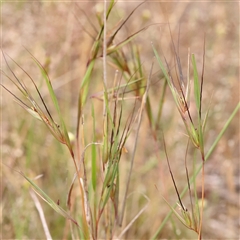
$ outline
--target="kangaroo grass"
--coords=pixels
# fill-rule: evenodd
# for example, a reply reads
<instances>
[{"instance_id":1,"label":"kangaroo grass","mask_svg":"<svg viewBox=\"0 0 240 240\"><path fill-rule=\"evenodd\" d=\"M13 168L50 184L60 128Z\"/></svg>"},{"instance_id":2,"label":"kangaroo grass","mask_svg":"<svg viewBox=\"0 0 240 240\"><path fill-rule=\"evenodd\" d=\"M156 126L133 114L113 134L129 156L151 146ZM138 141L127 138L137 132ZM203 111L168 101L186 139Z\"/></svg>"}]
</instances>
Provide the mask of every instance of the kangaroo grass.
<instances>
[{"instance_id":1,"label":"kangaroo grass","mask_svg":"<svg viewBox=\"0 0 240 240\"><path fill-rule=\"evenodd\" d=\"M8 67L10 70L16 81L16 82L4 73L4 74L19 90L31 105L31 107L26 104L18 97L14 94L8 89L2 85L2 87L8 91L23 108L29 112L35 117L40 120L45 124L52 134L60 143L65 144L68 148L74 162L77 171L77 164L74 155L73 150L63 118L61 114L57 99L52 87L51 83L46 71L40 63L31 55L33 59L37 64L40 69L48 87L49 93L51 97L56 111L60 120L60 124L57 124L54 120L38 88L34 81L26 71L17 64L30 79L34 86L36 90L45 109L45 111L41 109L41 108L37 102L32 96L30 92L24 82L19 79L9 66L4 54L3 55ZM36 193L45 201L57 212L59 213L67 219L69 219L78 226L77 222L64 210L57 204L40 188L29 178L22 172L18 171L32 186ZM46 110L47 114L44 114Z\"/></svg>"},{"instance_id":2,"label":"kangaroo grass","mask_svg":"<svg viewBox=\"0 0 240 240\"><path fill-rule=\"evenodd\" d=\"M2 71L5 76L14 84L31 105L31 107L25 103L11 91L1 84L1 86L9 92L15 99L20 106L21 106L33 116L38 119L44 122L54 137L60 142L67 145L72 156L73 153L72 146L71 146L67 130L60 111L57 100L52 87L51 82L45 70L41 64L37 60L33 55L31 55L33 59L37 64L40 69L48 87L49 93L52 99L52 101L57 112L60 120L60 125L55 122L37 86L31 76L12 59L11 59L27 76L33 84L35 88L47 114L46 115L37 102L33 97L24 82L19 79L16 75L11 69L6 59L4 52L2 52L6 63L9 69L14 77L16 82L8 76Z\"/></svg>"},{"instance_id":3,"label":"kangaroo grass","mask_svg":"<svg viewBox=\"0 0 240 240\"><path fill-rule=\"evenodd\" d=\"M127 88L132 85L143 79L143 73L140 74L140 78L133 77L126 77L127 84L120 84L120 79L116 73L115 77L113 87L109 88L107 80L106 71L107 56L113 57L114 61L121 56L122 62L117 64L121 72L127 72L131 76L131 71L125 56L121 48L127 44L138 34L144 29L142 29L134 33L118 44L114 45L113 41L120 30L128 20L137 8L135 8L117 30L110 38L110 42L106 42L107 21L115 2L111 1L105 10L104 21L100 21L101 25L93 44L87 64L85 73L80 86L78 106L78 113L76 137L76 145L74 146L70 141L67 129L61 113L57 98L54 92L50 79L46 70L38 60L30 53L29 53L40 70L46 85L54 107L59 119L59 124L54 120L48 106L35 82L26 71L17 64L32 82L38 94L43 109L32 96L24 82L19 80L11 69L6 61L7 65L14 77L15 81L5 74L8 79L12 81L29 103L28 105L4 86L3 86L16 100L21 106L45 124L56 139L61 143L66 145L70 153L75 166L76 172L73 177L68 194L67 203L70 213L74 204L78 205L78 201L73 200L74 183L77 178L80 195L80 213L75 220L53 200L27 176L21 172L19 172L32 186L36 193L45 201L57 212L78 226L77 230L70 224L71 234L85 239L89 238L98 239L99 235L99 229L103 226L103 222L107 223L106 232L107 239L113 239L114 227L117 224L121 226L124 213L137 142L138 134L150 84L150 74L145 92L142 91L142 99L140 108L136 112L136 101L140 96L136 96L133 108L125 123L123 123L123 117L124 111L123 104L126 100L125 95ZM96 122L100 120L96 116L93 102L92 105L92 142L85 144L86 140L82 123L83 117L83 110L88 98L89 86L96 61L103 56L103 101L104 105L103 118L103 131L102 142L98 143L96 135ZM138 130L136 136L125 193L124 193L121 211L119 211L119 192L120 184L119 167L120 161L125 144L129 136L133 125L137 122ZM89 165L86 150L91 147L91 177L88 176L88 170ZM131 226L132 222L136 220L144 210L145 208L138 213L127 227L126 230ZM141 68L140 57L138 57L138 67ZM139 93L139 87L138 84L135 91ZM96 145L101 145L102 147L98 149ZM100 179L101 184L97 184ZM103 48L103 54L100 52Z\"/></svg>"},{"instance_id":4,"label":"kangaroo grass","mask_svg":"<svg viewBox=\"0 0 240 240\"><path fill-rule=\"evenodd\" d=\"M157 59L159 65L167 82L170 89L175 102L177 108L180 114L188 135L192 143L199 152L200 152L202 161L201 170L202 170L201 183L202 188L201 193L201 206L200 215L196 215L193 206L192 202L189 178L186 162L186 155L185 158L185 164L188 187L190 197L192 216L190 217L182 203L171 171L164 141L164 147L167 159L169 169L179 201L182 209L182 213L185 220L185 225L194 230L198 235L198 240L202 239L203 210L204 206L204 173L206 157L204 149L204 136L203 136L205 127L206 119L208 115L208 110L204 119L202 116L202 99L203 87L204 73L205 51L205 40L204 38L203 53L203 61L201 77L200 81L194 53L191 56L191 63L193 70L193 76L195 104L197 111L197 122L194 123L193 118L191 115L189 108L190 105L189 100L191 86L190 77L190 54L188 54L188 63L187 82L185 85L183 78L183 74L180 60L178 52L176 50L173 40L170 24L168 23L169 30L171 37L172 47L174 55L175 65L175 69L177 81L174 82L172 72L165 58L166 69L156 50L153 45L153 50ZM199 213L199 208L197 198L195 202L195 207Z\"/></svg>"},{"instance_id":5,"label":"kangaroo grass","mask_svg":"<svg viewBox=\"0 0 240 240\"><path fill-rule=\"evenodd\" d=\"M172 94L176 104L178 110L181 116L186 129L188 135L192 143L196 149L200 151L202 163L199 169L194 172L193 177L189 180L188 172L186 165L186 155L185 158L185 164L187 179L187 186L179 197L178 191L172 174L170 169L170 173L178 196L181 207L183 211L183 216L185 220L184 225L189 227L195 231L196 231L198 235L198 239L202 238L203 209L204 203L204 166L206 161L210 154L211 148L206 156L205 156L203 134L208 113L208 110L205 119L202 118L202 100L204 68L204 63L205 49L203 56L203 63L202 70L201 81L199 81L197 68L196 63L195 56L196 55L192 54L191 61L193 69L194 88L195 104L197 108L197 121L196 128L193 119L189 110L189 105L188 101L190 89L190 80L189 69L190 63L188 66L188 81L186 87L183 81L183 78L180 61L175 49L175 47L172 41L176 62L177 70L176 68L177 76L177 80L178 86L175 85L171 71L165 59L168 70L167 71L155 48L153 47L154 52L160 67L164 75ZM190 184L196 177L200 170L202 170L202 183L201 210L199 216L195 215L195 211L193 207L191 197L190 198L191 204L192 218L188 213L187 215L184 207L181 202L181 198L185 193L188 189L190 195ZM173 211L183 223L182 220L173 208L171 207L172 210L167 216L154 236L153 239L155 239L171 215ZM197 200L195 206L198 210L198 205ZM227 128L227 126L224 126L224 132ZM164 143L165 151L166 154L166 147ZM170 168L169 162L167 159L169 168ZM215 147L215 143L212 145ZM233 113L236 114L235 110ZM186 92L183 90L186 89ZM232 119L232 116L229 118ZM204 45L205 47L205 40Z\"/></svg>"},{"instance_id":6,"label":"kangaroo grass","mask_svg":"<svg viewBox=\"0 0 240 240\"><path fill-rule=\"evenodd\" d=\"M197 112L198 120L197 126L196 128L189 110L189 106L188 101L190 89L190 79L188 71L188 81L186 87L183 80L183 75L180 60L177 54L173 40L172 41L173 49L174 51L177 69L175 69L177 74L177 82L178 86L174 83L172 74L165 59L165 61L168 68L168 72L165 68L154 47L153 48L154 52L156 56L160 67L167 81L176 104L178 110L181 116L186 129L187 133L193 144L200 151L202 158L203 163L202 172L202 202L201 213L199 221L199 227L195 230L198 234L200 240L201 238L201 234L203 214L204 189L204 166L205 158L203 136L203 122L201 114L201 109L203 78L204 68L204 64L203 66L201 82L199 85L198 73L194 54L192 54L192 63L194 75L193 77L194 81L194 88L195 104L197 108ZM186 92L183 91L186 89ZM194 215L194 212L191 213ZM173 182L174 180L172 176ZM183 206L181 205L184 210ZM172 40L172 34L171 37Z\"/></svg>"},{"instance_id":7,"label":"kangaroo grass","mask_svg":"<svg viewBox=\"0 0 240 240\"><path fill-rule=\"evenodd\" d=\"M204 60L205 50L203 50L203 64L200 78L194 54L188 54L187 81L184 80L184 74L178 48L175 48L169 22L168 24L171 36L172 49L174 56L174 67L165 58L161 59L153 45L153 50L160 69L160 73L153 74L153 63L149 72L145 71L139 44L133 39L150 27L160 23L153 23L130 32L118 42L117 37L140 7L148 1L140 2L123 20L118 22L113 28L109 29L110 16L117 2L113 0L109 1L104 0L104 13L95 15L99 24L94 25L91 17L76 3L76 7L86 18L88 23L84 25L79 21L80 26L92 42L92 46L85 64L85 71L80 80L77 96L78 100L76 110L77 120L75 141L71 141L61 108L54 90L46 67L42 64L26 49L40 71L43 83L47 87L51 108L46 100L47 94L43 94L41 89L34 78L15 61L2 51L8 69L9 74L1 70L3 74L18 91L17 95L10 87L0 84L14 99L17 103L34 117L41 121L58 142L66 147L74 164L74 171L71 177L71 182L66 192L67 198L66 210L39 186L36 182L21 171L13 170L24 178L32 187L30 193L37 209L47 238L52 239L51 234L46 225L43 213L35 193L55 211L66 219L64 234L63 238L82 239L121 239L129 237L130 229L136 224L139 228L137 220L149 206L150 200L145 194L141 193L141 198L139 202L140 210L129 220L126 210L129 197L138 191L130 192L131 181L139 138L140 128L145 111L156 145L156 156L159 148L158 141L162 126L162 112L168 86L172 95L183 122L188 140L183 164L186 175L186 185L183 191L179 191L177 180L171 168L171 154L167 152L167 142L162 136L163 148L166 156L167 164L176 193L176 203L172 206L164 196L163 199L171 209L151 239L156 239L173 212L186 228L197 232L199 240L202 238L203 211L204 201L204 166L240 107L239 103L207 153L204 145L204 132L209 111L204 115L202 102L204 73ZM154 108L155 103L149 94L150 88L161 82L161 91L155 113ZM195 150L193 162L193 172L191 175L188 167L189 163L188 150L191 145ZM201 205L197 195L196 184L197 176L202 170L201 183ZM191 87L193 87L194 101L196 108L195 118L190 109L190 99ZM10 66L10 61L23 71L25 78L21 79ZM144 164L149 168L142 171L145 175L157 162L152 163L151 159ZM188 190L190 205L189 210L184 204L183 197ZM196 167L198 157L202 159L200 166ZM114 70L113 74L108 76L110 67ZM98 68L99 61L102 61L101 72ZM133 140L128 137L134 132ZM27 79L32 84L31 88L27 83ZM130 153L127 154L127 148L131 148ZM126 177L122 178L123 169ZM180 210L176 210L176 206L180 206ZM131 203L135 204L135 197ZM77 14L73 13L77 20Z\"/></svg>"},{"instance_id":8,"label":"kangaroo grass","mask_svg":"<svg viewBox=\"0 0 240 240\"><path fill-rule=\"evenodd\" d=\"M230 116L224 125L222 129L218 135L215 140L206 154L205 161L206 162L214 151L217 145L221 139L223 135L227 130L231 122L236 115L240 108L240 102L239 102ZM157 239L158 236L171 216L173 212L173 210L171 210L164 219L159 227L156 232L151 239ZM200 172L202 168L203 163L201 163L199 167L196 170L193 175L189 180L189 182L190 184L194 182L197 176ZM182 191L180 195L181 198L185 195L188 189L188 183ZM178 204L174 204L173 208L175 209L177 205Z\"/></svg>"},{"instance_id":9,"label":"kangaroo grass","mask_svg":"<svg viewBox=\"0 0 240 240\"><path fill-rule=\"evenodd\" d=\"M78 109L78 114L77 133L77 137L78 139L80 121L80 117L82 112L82 109L86 101L90 79L95 63L96 59L100 57L103 57L103 53L98 56L98 54L101 48L101 43L102 39L104 36L104 27L106 31L106 25L105 27L103 22L102 24L92 48L88 62L86 72L83 78L80 88L79 100ZM119 52L123 46L130 42L135 36L141 32L147 28L145 28L140 30L136 32L130 36L126 39L115 45L112 44L117 34L124 25L129 19L139 6L140 6L145 2L143 2L136 7L123 22L110 38L110 40L104 45L106 45L106 49L104 48L106 52L105 55L112 55L112 53L116 52L119 57ZM115 0L112 0L110 3L106 12L105 20L104 22L106 22L115 4ZM121 66L120 68L121 70L125 70L127 69ZM115 60L117 59L116 57Z\"/></svg>"},{"instance_id":10,"label":"kangaroo grass","mask_svg":"<svg viewBox=\"0 0 240 240\"><path fill-rule=\"evenodd\" d=\"M77 138L77 152L79 157L80 151L80 121L88 93L88 88L95 63L98 58L103 58L103 133L103 138L101 152L102 161L103 181L102 188L100 192L100 198L99 205L95 200L93 209L94 217L90 221L95 220L95 222L88 223L92 226L91 232L94 239L98 238L98 230L103 216L108 223L107 231L109 238L112 238L114 222L112 218L104 216L111 216L111 212L113 211L118 224L121 226L125 207L125 203L128 191L134 156L136 149L136 143L133 154L125 192L123 199L122 209L119 213L119 168L120 160L125 143L131 131L131 127L135 121L134 110L129 116L125 126L121 132L120 127L124 125L122 122L123 108L123 102L126 100L124 96L127 87L133 84L134 81L140 81L140 79L125 77L127 84L122 85L123 92L122 93L121 103L118 111L120 82L116 85L117 74L115 77L113 88L109 88L107 79L106 70L107 56L111 57L122 73L126 72L130 75L130 70L124 54L121 48L131 41L135 36L147 28L139 30L118 44L114 44L113 42L117 34L126 23L134 12L141 4L135 8L114 33L107 42L106 38L107 22L110 13L114 5L114 1L111 1L107 9L105 1L104 21L99 21L101 26L93 46L87 66L86 73L83 79L80 89L78 109ZM94 144L92 147L92 180L93 194L95 199L99 199L97 195L96 182L97 177L96 164L96 150ZM138 112L138 131L139 128L148 90L144 94L141 106ZM93 104L92 109L93 129L95 129L96 118ZM86 166L82 164L84 175L86 174ZM87 185L86 181L83 181L83 184ZM95 138L95 134L93 134L93 141ZM101 55L101 49L104 49ZM92 207L88 206L89 210ZM85 194L87 199L87 194Z\"/></svg>"}]
</instances>

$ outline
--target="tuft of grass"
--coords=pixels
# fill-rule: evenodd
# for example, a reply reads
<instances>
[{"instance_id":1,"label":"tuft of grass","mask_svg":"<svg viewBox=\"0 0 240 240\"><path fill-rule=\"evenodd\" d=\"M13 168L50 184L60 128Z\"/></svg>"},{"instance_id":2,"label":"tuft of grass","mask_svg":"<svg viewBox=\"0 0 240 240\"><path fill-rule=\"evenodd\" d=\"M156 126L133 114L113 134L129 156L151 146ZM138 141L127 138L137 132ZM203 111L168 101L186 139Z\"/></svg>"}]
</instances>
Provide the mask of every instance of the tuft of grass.
<instances>
[{"instance_id":1,"label":"tuft of grass","mask_svg":"<svg viewBox=\"0 0 240 240\"><path fill-rule=\"evenodd\" d=\"M237 158L230 157L236 140L235 118L240 106L239 101L228 98L230 89L234 89L235 83L230 84L235 68L229 65L227 71L221 63L221 58L217 55L218 47L224 55L224 49L216 37L220 35L225 45L232 33L224 38L222 28L227 21L212 19L214 11L209 11L209 18L198 22L196 10L201 9L199 4L181 4L144 2L123 4L113 1L100 3L51 3L10 5L6 3L3 7L4 18L10 20L3 22L4 37L2 54L4 60L2 88L8 93L3 103L3 166L4 176L3 181L4 237L11 238L117 239L137 238L152 239L165 238L169 239L219 237L225 235L211 229L213 218L209 213L216 212L215 208L230 220L235 218L232 212L233 204L228 203L229 190L234 194L234 173L230 171L224 184L214 190L207 179L217 172L220 177L221 164L215 164L220 158L231 166ZM21 29L21 37L31 51L25 48L22 52L8 41ZM204 28L201 23L211 27L211 33L206 31L206 44L201 51L199 45L203 38L198 30ZM182 23L178 35L176 48L173 26L181 18ZM7 99L9 94L30 115L24 114ZM224 198L225 210L212 199L214 193L215 198ZM206 106L213 84L217 95L212 95L211 106ZM223 128L220 120L225 119L222 113L231 115ZM26 61L26 54L30 55L36 68ZM229 86L223 85L222 76L229 77ZM213 52L220 58L209 64ZM29 35L32 26L38 30L33 37ZM16 22L17 13L28 8ZM199 51L203 52L202 67L198 55ZM22 26L24 17L28 17L27 26ZM159 53L159 46L164 50L164 58ZM151 63L155 54L158 64ZM162 197L157 197L156 188L161 192ZM232 231L224 236L235 237ZM194 54L184 52L190 47ZM215 27L214 22L221 22L221 26ZM221 29L220 33L215 33L212 29ZM164 19L164 15L169 15L169 22ZM7 16L14 10L16 16ZM235 58L229 55L229 63ZM9 23L19 27L10 28ZM225 183L231 187L223 188ZM222 8L221 13L227 13ZM227 111L223 110L228 105Z\"/></svg>"}]
</instances>

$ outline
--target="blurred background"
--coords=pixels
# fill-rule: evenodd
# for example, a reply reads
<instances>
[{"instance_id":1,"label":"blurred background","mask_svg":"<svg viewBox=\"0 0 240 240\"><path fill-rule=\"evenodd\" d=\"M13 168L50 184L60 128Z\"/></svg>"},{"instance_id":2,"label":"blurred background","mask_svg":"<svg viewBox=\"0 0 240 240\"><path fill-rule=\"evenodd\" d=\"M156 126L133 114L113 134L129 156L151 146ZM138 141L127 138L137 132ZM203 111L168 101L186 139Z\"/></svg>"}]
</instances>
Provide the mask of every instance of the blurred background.
<instances>
[{"instance_id":1,"label":"blurred background","mask_svg":"<svg viewBox=\"0 0 240 240\"><path fill-rule=\"evenodd\" d=\"M238 2L207 2L146 2L137 9L116 36L115 43L121 42L129 36L144 27L149 26L135 37L131 43L138 48L144 71L147 78L154 56L152 42L161 57L165 57L170 66L174 65L171 37L167 23L169 19L174 44L178 46L184 78L187 74L188 48L196 57L199 73L202 69L204 37L205 33L205 66L203 100L203 113L210 109L206 127L205 146L207 152L239 101L239 9ZM60 107L69 130L76 134L77 108L79 89L85 71L93 41L96 36L96 29L100 29L97 17L103 15L103 2L67 2L42 1L26 2L3 2L1 8L2 50L18 63L36 82L47 102L51 105L47 90L39 70L29 55L28 50L42 63L47 70L59 101ZM55 200L65 207L67 193L74 173L74 167L67 149L56 141L41 122L35 119L15 103L11 95L1 88L1 124L2 176L2 225L3 239L45 239L43 228L29 191L29 187L25 179L13 170L21 170L31 178L42 175L36 182L47 193ZM163 147L154 139L146 113L144 113L138 143L124 222L125 227L146 204L145 194L150 200L149 205L142 215L137 219L125 235L123 239L150 239L157 231L161 223L170 210L161 196L165 196L173 206L178 200L168 169ZM206 164L205 175L206 198L204 212L203 233L204 239L238 239L240 226L239 211L239 114L233 120ZM160 124L164 132L167 149L171 165L180 192L187 185L184 163L187 141L182 120L175 106L171 93L167 90ZM84 109L84 116L86 137L85 143L91 142L92 137L88 132L92 125L91 114L91 102L94 102L97 116L102 114L102 102L96 99L90 101L90 97L102 91L102 59L99 57L93 72L87 103ZM196 239L196 234L186 229L173 215L158 236L159 239ZM122 1L117 2L109 18L107 30L110 35L139 3ZM53 239L61 239L64 234L65 219L56 213L42 201L42 205ZM154 85L150 89L149 96L153 116L156 120L162 84L158 65L155 61L153 72ZM122 181L124 186L131 156L135 134L134 130L126 143L127 152L123 154L121 161ZM7 57L10 67L27 86L37 95L25 74ZM122 49L130 67L134 58L129 43ZM6 77L1 76L2 84L20 97L18 90ZM134 93L129 93L124 105L127 117L130 114ZM116 69L115 64L108 64L108 80L111 87ZM190 171L195 152L190 147L187 159ZM1 69L11 75L2 56ZM186 194L183 200L187 205L189 200ZM198 177L199 191L201 190L201 178ZM101 131L101 121L96 130ZM201 163L200 156L196 162Z\"/></svg>"}]
</instances>

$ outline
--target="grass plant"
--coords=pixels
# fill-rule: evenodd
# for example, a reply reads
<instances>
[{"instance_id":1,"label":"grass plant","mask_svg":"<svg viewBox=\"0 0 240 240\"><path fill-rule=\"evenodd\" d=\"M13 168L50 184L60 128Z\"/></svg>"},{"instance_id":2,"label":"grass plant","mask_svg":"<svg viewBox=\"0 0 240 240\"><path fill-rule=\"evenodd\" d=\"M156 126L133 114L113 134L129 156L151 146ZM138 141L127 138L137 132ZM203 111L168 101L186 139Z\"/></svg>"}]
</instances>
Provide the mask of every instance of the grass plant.
<instances>
[{"instance_id":1,"label":"grass plant","mask_svg":"<svg viewBox=\"0 0 240 240\"><path fill-rule=\"evenodd\" d=\"M12 124L2 143L10 149L3 160L5 198L2 206L9 210L11 204L15 205L17 210L3 216L4 230L10 228L9 235L5 234L0 238L43 238L43 234L48 239L167 239L193 238L204 239L212 235L205 229L210 220L208 209L212 209L208 191L208 183L210 156L214 159L225 132L233 131L235 125L232 125L240 108L240 102L234 101L234 105L225 119L226 123L220 129L214 128L214 137L210 135L211 129L207 126L214 120L213 107L214 101L206 97L210 85L208 60L209 40L206 36L201 39L202 47L196 48L202 53L202 57L191 52L189 47L184 61L181 52L181 33L175 40L172 20L146 21L144 16L139 27L131 27L131 23L140 18L140 13L159 6L145 1L136 5L129 4L126 15L121 20L119 3L113 0L93 6L101 7L94 20L87 9L75 3L68 14L69 23L76 21L82 30L81 37L87 36L88 54L77 55L78 41L73 50L70 46L75 41L69 35L66 39L65 50L59 50L59 56L64 56L71 67L76 64L81 71L76 74L62 74L77 79L73 86L69 81L69 94L64 83L59 83L60 91L52 77L50 50L47 59L42 60L28 46L24 48L24 53L33 61L27 65L8 52L7 47L2 46L3 66L1 70L3 78L1 88L19 104L33 119L20 112L16 123L13 117L5 125ZM7 200L12 194L10 184L20 200L15 203ZM161 27L161 41L155 39L156 31ZM37 210L33 219L23 211L33 212L33 208ZM41 3L43 8L55 9L45 3ZM27 203L21 213L21 200ZM165 49L165 45L169 35L170 40ZM29 224L35 231L27 230ZM81 69L76 59L81 60ZM13 184L17 178L22 179L17 183ZM65 71L63 66L56 70ZM8 107L6 114L12 114ZM17 217L25 220L18 222ZM182 131L179 135L179 125ZM167 5L159 8L166 9ZM81 13L82 20L77 13Z\"/></svg>"}]
</instances>

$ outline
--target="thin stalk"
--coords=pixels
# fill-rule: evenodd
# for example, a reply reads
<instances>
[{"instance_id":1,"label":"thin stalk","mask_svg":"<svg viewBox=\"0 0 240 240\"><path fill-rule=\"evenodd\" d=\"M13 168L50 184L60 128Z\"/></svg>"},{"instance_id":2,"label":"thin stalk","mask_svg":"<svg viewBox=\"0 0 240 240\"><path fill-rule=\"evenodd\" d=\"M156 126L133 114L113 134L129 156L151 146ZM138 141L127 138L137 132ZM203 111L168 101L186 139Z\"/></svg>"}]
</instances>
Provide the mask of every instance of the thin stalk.
<instances>
[{"instance_id":1,"label":"thin stalk","mask_svg":"<svg viewBox=\"0 0 240 240\"><path fill-rule=\"evenodd\" d=\"M202 230L203 220L203 216L204 200L204 190L205 192L204 185L205 185L204 183L205 177L204 179L205 173L204 174L205 165L205 161L204 154L202 154L202 189L201 204L201 210L200 214L199 227L199 231L198 240L201 240L202 238Z\"/></svg>"},{"instance_id":2,"label":"thin stalk","mask_svg":"<svg viewBox=\"0 0 240 240\"><path fill-rule=\"evenodd\" d=\"M187 147L185 155L185 166L187 179L188 187L190 201L191 207L192 215L194 230L196 230L195 225L196 227L195 216L192 200L191 190L189 178L189 174L187 166L187 155L189 144L189 138L188 140Z\"/></svg>"},{"instance_id":3,"label":"thin stalk","mask_svg":"<svg viewBox=\"0 0 240 240\"><path fill-rule=\"evenodd\" d=\"M86 210L85 212L84 204L85 206L84 199L84 190L81 183L80 178L81 177L76 161L74 156L72 153L72 157L74 164L75 168L77 172L78 183L80 188L80 191L82 198L81 197L82 202L83 218L83 224L85 230L87 226Z\"/></svg>"},{"instance_id":4,"label":"thin stalk","mask_svg":"<svg viewBox=\"0 0 240 240\"><path fill-rule=\"evenodd\" d=\"M107 48L107 41L106 37L107 33L107 15L106 17L107 11L107 0L104 0L104 27L103 31L104 29L103 36L103 79L104 87L104 91L107 91L107 69L106 64ZM106 105L104 108L104 113L106 110Z\"/></svg>"},{"instance_id":5,"label":"thin stalk","mask_svg":"<svg viewBox=\"0 0 240 240\"><path fill-rule=\"evenodd\" d=\"M143 195L147 201L147 203L135 216L130 222L123 230L119 236L118 237L119 240L123 237L123 236L129 229L138 218L147 208L149 204L150 200L147 196L143 194Z\"/></svg>"},{"instance_id":6,"label":"thin stalk","mask_svg":"<svg viewBox=\"0 0 240 240\"><path fill-rule=\"evenodd\" d=\"M163 140L164 150L166 157L169 171L174 185L175 190L177 194L179 202L183 210L186 211L186 209L183 204L180 197L179 192L177 188L175 180L173 174L171 170L170 163L168 157L166 146L165 140L164 138L164 134L163 136Z\"/></svg>"},{"instance_id":7,"label":"thin stalk","mask_svg":"<svg viewBox=\"0 0 240 240\"><path fill-rule=\"evenodd\" d=\"M34 202L36 208L39 214L40 219L44 230L45 235L48 240L52 240L53 239L51 235L48 227L47 224L44 213L43 209L39 200L37 197L36 193L31 189L30 188L29 192Z\"/></svg>"},{"instance_id":8,"label":"thin stalk","mask_svg":"<svg viewBox=\"0 0 240 240\"><path fill-rule=\"evenodd\" d=\"M200 144L200 148L202 157L202 193L201 200L202 198L201 208L201 212L199 224L199 240L201 240L202 236L202 231L203 217L204 199L204 194L205 188L204 190L205 180L204 178L205 176L204 172L205 164L204 147L205 146ZM201 118L202 99L203 83L204 76L205 52L205 37L204 35L203 53L203 61L201 78L200 89L200 98L199 115L199 128L200 133L202 133ZM200 138L202 137L201 135Z\"/></svg>"},{"instance_id":9,"label":"thin stalk","mask_svg":"<svg viewBox=\"0 0 240 240\"><path fill-rule=\"evenodd\" d=\"M201 77L200 92L200 101L199 114L201 120L201 113L202 103L202 99L203 83L204 72L205 66L205 37L204 35L204 39L203 52L203 59L202 72Z\"/></svg>"},{"instance_id":10,"label":"thin stalk","mask_svg":"<svg viewBox=\"0 0 240 240\"><path fill-rule=\"evenodd\" d=\"M136 150L137 146L139 132L141 123L143 110L145 106L149 89L150 87L151 78L153 66L153 64L152 64L150 72L148 79L146 90L143 96L141 105L139 114L137 127L135 141L133 149L133 151L131 159L129 174L128 173L126 189L124 195L121 215L118 222L119 226L121 226L123 220L125 207L127 195L129 187L131 175L132 172L135 155Z\"/></svg>"},{"instance_id":11,"label":"thin stalk","mask_svg":"<svg viewBox=\"0 0 240 240\"><path fill-rule=\"evenodd\" d=\"M84 15L91 26L97 35L98 30L96 29L95 25L91 20L88 14L81 8L79 6L76 2L75 4L78 8Z\"/></svg>"}]
</instances>

